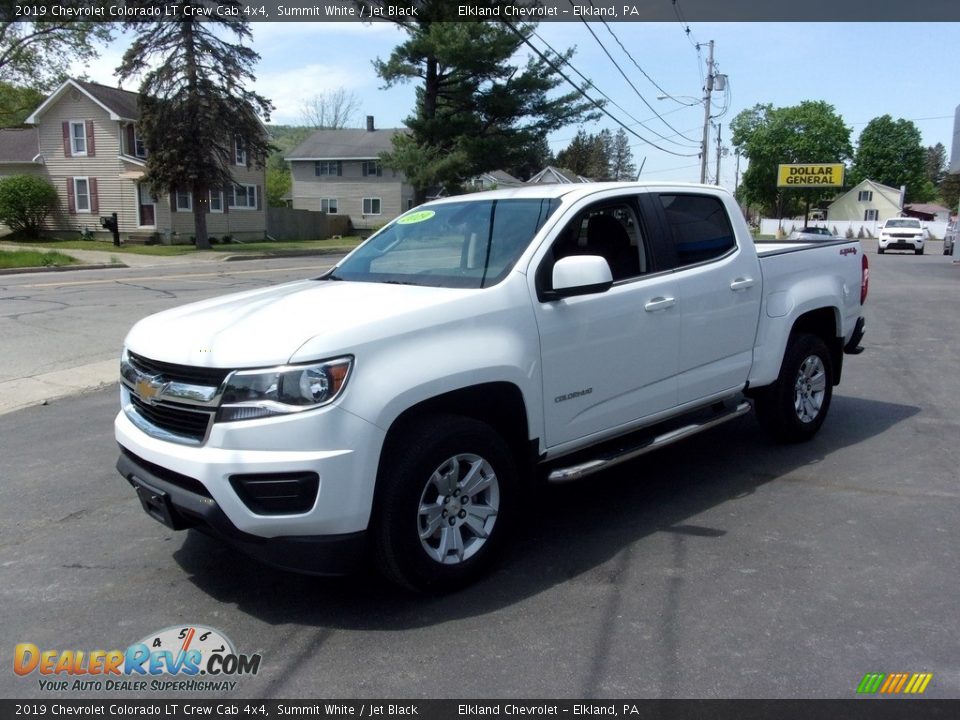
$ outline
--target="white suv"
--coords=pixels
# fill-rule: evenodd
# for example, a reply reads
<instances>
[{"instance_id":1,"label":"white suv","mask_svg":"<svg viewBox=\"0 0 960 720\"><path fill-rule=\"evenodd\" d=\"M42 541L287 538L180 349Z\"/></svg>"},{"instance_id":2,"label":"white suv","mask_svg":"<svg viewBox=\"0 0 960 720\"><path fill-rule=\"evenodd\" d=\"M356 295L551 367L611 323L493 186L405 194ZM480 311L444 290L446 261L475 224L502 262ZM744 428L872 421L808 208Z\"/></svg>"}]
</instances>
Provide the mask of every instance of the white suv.
<instances>
[{"instance_id":1,"label":"white suv","mask_svg":"<svg viewBox=\"0 0 960 720\"><path fill-rule=\"evenodd\" d=\"M878 254L882 254L887 250L912 250L918 255L922 255L924 251L924 242L925 232L919 220L915 218L898 217L886 220L879 229L878 246Z\"/></svg>"}]
</instances>

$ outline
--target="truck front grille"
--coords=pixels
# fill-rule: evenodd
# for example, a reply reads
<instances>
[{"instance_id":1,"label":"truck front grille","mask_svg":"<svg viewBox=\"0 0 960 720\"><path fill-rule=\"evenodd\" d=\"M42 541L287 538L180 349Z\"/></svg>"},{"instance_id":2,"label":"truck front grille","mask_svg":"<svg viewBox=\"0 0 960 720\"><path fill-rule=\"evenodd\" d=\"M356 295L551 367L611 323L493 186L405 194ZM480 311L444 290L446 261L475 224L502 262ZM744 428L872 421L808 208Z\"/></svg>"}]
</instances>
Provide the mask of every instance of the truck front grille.
<instances>
[{"instance_id":1,"label":"truck front grille","mask_svg":"<svg viewBox=\"0 0 960 720\"><path fill-rule=\"evenodd\" d=\"M152 404L145 402L135 394L131 392L130 399L134 410L145 420L151 424L173 434L199 442L204 441L215 411L166 402Z\"/></svg>"},{"instance_id":2,"label":"truck front grille","mask_svg":"<svg viewBox=\"0 0 960 720\"><path fill-rule=\"evenodd\" d=\"M164 380L195 385L218 387L232 370L226 369L189 366L153 360L136 354L128 351L129 361L141 372L148 375L162 375Z\"/></svg>"}]
</instances>

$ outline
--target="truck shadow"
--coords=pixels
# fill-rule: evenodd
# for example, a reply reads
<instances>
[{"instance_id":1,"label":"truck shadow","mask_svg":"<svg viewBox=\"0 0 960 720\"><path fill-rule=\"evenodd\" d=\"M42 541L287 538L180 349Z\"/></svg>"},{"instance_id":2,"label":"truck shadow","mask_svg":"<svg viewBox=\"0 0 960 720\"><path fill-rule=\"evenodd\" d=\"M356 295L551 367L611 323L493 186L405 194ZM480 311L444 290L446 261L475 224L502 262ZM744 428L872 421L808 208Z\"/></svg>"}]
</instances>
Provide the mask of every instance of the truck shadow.
<instances>
[{"instance_id":1,"label":"truck shadow","mask_svg":"<svg viewBox=\"0 0 960 720\"><path fill-rule=\"evenodd\" d=\"M660 532L715 538L725 535L728 528L700 526L689 521L706 510L742 499L760 487L799 471L805 481L843 485L844 479L821 474L816 467L829 455L874 437L922 411L917 407L835 395L830 415L821 433L811 442L798 445L773 445L762 437L752 414L699 436L573 484L545 487L536 494L536 510L528 513L500 567L471 588L441 598L407 594L368 572L345 578L313 578L275 570L258 563L197 532L191 531L173 556L200 591L274 626L292 623L326 629L393 630L421 627L489 613L567 582L615 583L623 563L609 562L644 537Z\"/></svg>"}]
</instances>

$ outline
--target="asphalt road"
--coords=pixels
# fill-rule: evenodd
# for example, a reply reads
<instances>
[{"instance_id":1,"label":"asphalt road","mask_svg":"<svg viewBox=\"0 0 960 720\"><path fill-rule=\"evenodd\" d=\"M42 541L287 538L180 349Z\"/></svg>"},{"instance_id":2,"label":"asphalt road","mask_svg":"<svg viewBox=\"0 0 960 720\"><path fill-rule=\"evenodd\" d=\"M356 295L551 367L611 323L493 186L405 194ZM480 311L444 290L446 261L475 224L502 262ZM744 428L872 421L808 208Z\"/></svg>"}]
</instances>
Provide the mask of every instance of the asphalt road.
<instances>
[{"instance_id":1,"label":"asphalt road","mask_svg":"<svg viewBox=\"0 0 960 720\"><path fill-rule=\"evenodd\" d=\"M0 275L0 414L67 394L73 387L94 388L115 378L117 360L124 336L136 320L154 312L209 297L317 275L337 261L337 255L231 262L208 260L186 264L183 257L157 258L158 265L118 269Z\"/></svg>"},{"instance_id":2,"label":"asphalt road","mask_svg":"<svg viewBox=\"0 0 960 720\"><path fill-rule=\"evenodd\" d=\"M110 425L118 403L114 388L0 416L0 660L0 698L53 697L39 689L37 675L17 677L9 670L14 643L33 642L43 649L120 649L167 626L198 623L222 630L241 652L262 654L261 671L221 697L431 698L852 697L865 672L933 672L926 696L960 698L960 556L957 552L960 522L960 269L944 257L873 253L865 354L848 359L827 423L815 441L790 448L769 444L758 435L752 415L686 442L570 486L544 489L501 568L476 586L445 598L412 597L365 575L347 579L306 578L267 569L196 533L173 533L144 515L132 491L112 468L117 454ZM165 304L167 280L103 290ZM212 294L183 281L177 300ZM71 295L61 287L59 301L71 308Z\"/></svg>"}]
</instances>

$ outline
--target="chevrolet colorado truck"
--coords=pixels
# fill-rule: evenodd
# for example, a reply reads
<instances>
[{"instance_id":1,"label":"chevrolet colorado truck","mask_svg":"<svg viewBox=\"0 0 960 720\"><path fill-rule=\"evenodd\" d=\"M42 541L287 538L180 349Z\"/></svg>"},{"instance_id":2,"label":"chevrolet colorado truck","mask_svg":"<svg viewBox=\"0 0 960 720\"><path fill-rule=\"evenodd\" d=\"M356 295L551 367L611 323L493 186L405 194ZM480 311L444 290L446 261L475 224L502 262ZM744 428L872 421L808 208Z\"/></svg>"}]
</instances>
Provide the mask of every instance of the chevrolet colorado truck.
<instances>
[{"instance_id":1,"label":"chevrolet colorado truck","mask_svg":"<svg viewBox=\"0 0 960 720\"><path fill-rule=\"evenodd\" d=\"M754 243L735 200L721 188L681 184L599 183L530 187L451 197L420 206L395 219L320 277L198 302L144 318L128 333L121 361L121 409L115 420L119 472L131 483L146 513L173 529L197 528L277 567L318 574L343 574L371 560L392 580L416 590L443 591L462 586L486 570L507 541L509 528L533 508L535 483L577 480L747 413L752 407L767 433L786 442L808 440L822 427L846 354L861 352L869 267L858 241Z\"/></svg>"}]
</instances>

